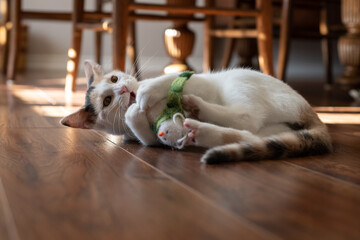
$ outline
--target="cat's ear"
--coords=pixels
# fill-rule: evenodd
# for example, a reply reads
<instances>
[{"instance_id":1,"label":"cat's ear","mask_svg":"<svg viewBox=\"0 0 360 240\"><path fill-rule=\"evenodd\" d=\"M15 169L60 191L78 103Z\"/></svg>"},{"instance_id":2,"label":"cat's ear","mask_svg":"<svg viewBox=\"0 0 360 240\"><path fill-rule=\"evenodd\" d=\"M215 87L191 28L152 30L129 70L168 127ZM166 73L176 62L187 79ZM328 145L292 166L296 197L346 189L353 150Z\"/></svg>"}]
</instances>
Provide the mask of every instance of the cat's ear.
<instances>
[{"instance_id":1,"label":"cat's ear","mask_svg":"<svg viewBox=\"0 0 360 240\"><path fill-rule=\"evenodd\" d=\"M84 63L84 68L86 77L88 81L88 88L92 83L94 81L100 80L103 76L103 70L101 66L95 62L91 60L85 60Z\"/></svg>"},{"instance_id":2,"label":"cat's ear","mask_svg":"<svg viewBox=\"0 0 360 240\"><path fill-rule=\"evenodd\" d=\"M62 125L74 128L90 129L92 125L93 121L93 116L90 112L86 111L85 112L85 108L80 108L79 110L67 116L60 120L60 122Z\"/></svg>"}]
</instances>

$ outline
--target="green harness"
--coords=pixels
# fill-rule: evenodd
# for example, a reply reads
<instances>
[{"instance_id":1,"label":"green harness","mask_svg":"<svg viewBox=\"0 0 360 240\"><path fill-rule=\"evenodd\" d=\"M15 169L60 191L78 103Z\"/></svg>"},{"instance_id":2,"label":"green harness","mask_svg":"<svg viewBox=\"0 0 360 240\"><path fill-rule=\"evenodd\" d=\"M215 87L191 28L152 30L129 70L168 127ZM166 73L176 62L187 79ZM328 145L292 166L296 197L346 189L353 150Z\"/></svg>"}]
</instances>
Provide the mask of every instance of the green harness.
<instances>
[{"instance_id":1,"label":"green harness","mask_svg":"<svg viewBox=\"0 0 360 240\"><path fill-rule=\"evenodd\" d=\"M170 89L168 93L167 106L159 116L158 116L153 125L153 130L155 134L157 134L161 124L162 123L167 120L172 118L174 114L179 113L183 114L184 116L184 112L181 103L182 92L186 81L195 73L193 72L187 71L180 74L179 75L172 83Z\"/></svg>"}]
</instances>

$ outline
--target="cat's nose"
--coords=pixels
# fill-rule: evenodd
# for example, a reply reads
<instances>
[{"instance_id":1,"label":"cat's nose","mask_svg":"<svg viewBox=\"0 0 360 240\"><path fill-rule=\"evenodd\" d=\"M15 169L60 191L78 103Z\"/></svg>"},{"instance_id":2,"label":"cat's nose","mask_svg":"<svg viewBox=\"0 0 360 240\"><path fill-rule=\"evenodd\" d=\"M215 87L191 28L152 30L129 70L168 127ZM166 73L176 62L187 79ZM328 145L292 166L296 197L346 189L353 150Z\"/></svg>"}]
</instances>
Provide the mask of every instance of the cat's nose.
<instances>
[{"instance_id":1,"label":"cat's nose","mask_svg":"<svg viewBox=\"0 0 360 240\"><path fill-rule=\"evenodd\" d=\"M130 92L126 86L122 86L120 89L119 93L122 94L129 92Z\"/></svg>"}]
</instances>

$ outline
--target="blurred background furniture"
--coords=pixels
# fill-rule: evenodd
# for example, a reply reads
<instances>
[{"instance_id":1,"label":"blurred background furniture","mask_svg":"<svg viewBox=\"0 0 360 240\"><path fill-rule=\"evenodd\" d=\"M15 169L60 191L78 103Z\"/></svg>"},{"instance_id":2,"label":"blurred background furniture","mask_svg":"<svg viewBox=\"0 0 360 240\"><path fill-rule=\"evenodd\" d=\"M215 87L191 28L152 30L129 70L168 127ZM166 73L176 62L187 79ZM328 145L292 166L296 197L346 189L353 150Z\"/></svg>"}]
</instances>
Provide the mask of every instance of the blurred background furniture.
<instances>
[{"instance_id":1,"label":"blurred background furniture","mask_svg":"<svg viewBox=\"0 0 360 240\"><path fill-rule=\"evenodd\" d=\"M205 71L210 69L212 48L212 36L224 36L228 34L228 30L222 30L212 29L213 16L220 15L243 16L252 17L256 19L256 28L249 30L243 30L241 34L250 37L257 38L257 43L259 50L259 57L260 67L262 71L268 74L273 74L272 49L272 19L271 21L272 7L270 1L264 0L256 0L255 8L246 10L215 7L212 0L206 0L205 7L197 7L194 0L183 1L169 0L167 5L134 3L133 1L127 0L118 1L113 0L112 22L99 26L99 24L85 22L82 13L83 0L77 0L74 6L74 12L77 17L73 17L73 42L72 49L75 50L74 58L69 55L73 65L68 73L66 84L66 89L75 90L79 51L81 47L81 30L85 28L102 31L106 28L111 27L113 43L113 68L124 71L126 60L126 51L129 41L134 38L134 22L137 20L169 20L178 23L169 31L173 33L166 39L168 51L172 57L174 63L186 64L186 58L191 52L192 33L186 27L186 22L191 21L205 21L204 36L204 58L203 67ZM204 14L205 17L194 17L195 13ZM167 15L158 15L159 11L167 13ZM168 49L170 41L172 44L172 50ZM187 32L187 37L183 37L185 32ZM138 10L146 10L146 14L145 12Z\"/></svg>"},{"instance_id":2,"label":"blurred background furniture","mask_svg":"<svg viewBox=\"0 0 360 240\"><path fill-rule=\"evenodd\" d=\"M10 20L10 9L9 0L0 0L0 73L6 74L8 54L9 44L9 33L12 27L12 23ZM23 71L25 67L26 63L27 40L28 32L28 28L26 24L22 23L20 26L22 34L19 40L19 48L18 59L17 63L15 67L17 71Z\"/></svg>"},{"instance_id":3,"label":"blurred background furniture","mask_svg":"<svg viewBox=\"0 0 360 240\"><path fill-rule=\"evenodd\" d=\"M294 39L321 40L321 47L325 69L325 76L327 84L331 85L333 81L332 66L332 54L331 41L338 38L344 29L339 23L339 19L338 9L340 5L340 0L323 0L319 1L301 0L273 0L274 14L273 19L275 30L274 35L279 37L279 41L277 67L277 78L284 80L286 79L286 70L288 62L289 52L291 41ZM240 39L237 46L237 51L241 59L240 66L251 66L253 56L257 54L256 46L251 39ZM234 52L234 39L228 39L225 45L225 49L221 67L224 68L228 67L231 57L232 52ZM228 28L233 28L242 29L254 25L252 19L242 18L235 18L228 23ZM236 1L236 5L242 5L246 7L253 5L254 1L248 1Z\"/></svg>"},{"instance_id":4,"label":"blurred background furniture","mask_svg":"<svg viewBox=\"0 0 360 240\"><path fill-rule=\"evenodd\" d=\"M119 23L119 10L122 1L113 0L112 3L113 11L109 12L102 12L102 4L106 2L111 2L108 0L97 0L96 5L96 12L90 13L84 9L85 5L85 0L73 0L72 27L72 37L71 46L68 52L69 59L67 63L67 67L66 84L65 89L68 91L76 91L76 80L78 73L79 62L81 51L81 43L83 30L93 30L96 34L96 61L100 64L101 56L101 32L105 32L112 33L113 59L113 65L115 69L119 69L115 66L119 65L119 61L125 60L125 58L120 60L117 53L118 52L117 45L119 40L118 37L118 27L124 27L121 25L117 25L113 23ZM138 72L137 64L135 61L136 52L134 38L134 23L129 22L127 27L129 34L126 34L127 38L126 37L127 52L130 57L134 67L134 73ZM94 18L85 17L90 15ZM126 23L121 22L121 24L127 25Z\"/></svg>"},{"instance_id":5,"label":"blurred background furniture","mask_svg":"<svg viewBox=\"0 0 360 240\"><path fill-rule=\"evenodd\" d=\"M345 70L342 75L342 76L336 79L336 83L342 87L346 89L353 88L360 88L360 0L341 0L341 17L342 21L346 27L346 34L340 37L338 44L339 57L342 64L345 65Z\"/></svg>"},{"instance_id":6,"label":"blurred background furniture","mask_svg":"<svg viewBox=\"0 0 360 240\"><path fill-rule=\"evenodd\" d=\"M19 58L21 51L22 42L27 42L21 39L24 39L24 28L22 24L24 19L48 20L63 21L69 21L73 18L71 12L37 11L26 11L22 9L22 0L6 0L1 3L5 4L8 11L7 18L7 28L10 32L10 36L6 38L8 39L6 48L8 53L7 64L7 71L6 76L8 80L14 80L16 76L16 66L19 62ZM101 0L97 0L96 7L97 5L97 10L95 11L84 12L83 17L93 22L98 22L102 19L111 15L109 14L103 14L99 13L100 9ZM97 43L96 47L97 51L97 55L100 55L100 37L101 36L97 35ZM78 0L74 0L74 3L78 3Z\"/></svg>"}]
</instances>

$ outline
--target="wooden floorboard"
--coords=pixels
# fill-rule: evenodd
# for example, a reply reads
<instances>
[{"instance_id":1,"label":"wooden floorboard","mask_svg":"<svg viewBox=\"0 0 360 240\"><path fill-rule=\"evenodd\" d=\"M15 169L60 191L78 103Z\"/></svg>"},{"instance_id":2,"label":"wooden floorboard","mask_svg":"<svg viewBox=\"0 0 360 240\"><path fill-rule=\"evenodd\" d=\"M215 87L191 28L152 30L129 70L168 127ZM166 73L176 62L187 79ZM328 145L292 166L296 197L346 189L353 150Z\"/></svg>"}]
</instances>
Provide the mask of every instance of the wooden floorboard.
<instances>
[{"instance_id":1,"label":"wooden floorboard","mask_svg":"<svg viewBox=\"0 0 360 240\"><path fill-rule=\"evenodd\" d=\"M180 151L163 148L144 147L135 142L124 142L121 137L85 130L70 129L59 125L60 117L80 107L83 102L86 83L81 79L80 91L66 96L62 89L65 78L37 72L22 76L16 84L11 86L0 84L0 239L170 239L360 239L360 142L360 124L328 124L334 145L334 153L322 156L269 161L246 162L217 165L206 165L198 162L205 149L190 148ZM349 108L351 103L345 94L324 92L312 83L293 84L315 106L343 106L338 112L358 112L357 108ZM318 108L324 112L332 111L327 108Z\"/></svg>"},{"instance_id":2,"label":"wooden floorboard","mask_svg":"<svg viewBox=\"0 0 360 240\"><path fill-rule=\"evenodd\" d=\"M262 234L253 230L249 224L241 221L230 213L208 202L158 171L137 160L124 150L115 147L105 139L94 133L70 129L6 129L4 134L13 138L0 142L0 174L21 239L120 239L169 239L174 235L178 239L186 239L192 237L199 239L234 239L238 236L245 235L252 239L265 238Z\"/></svg>"},{"instance_id":3,"label":"wooden floorboard","mask_svg":"<svg viewBox=\"0 0 360 240\"><path fill-rule=\"evenodd\" d=\"M307 239L312 237L326 239L338 239L342 237L355 240L360 233L357 227L360 223L359 215L352 214L355 212L360 213L360 188L356 185L315 173L305 168L300 168L293 164L289 164L285 161L263 161L250 163L248 162L215 166L198 164L201 154L185 153L177 151L140 147L136 144L123 144L122 147L157 168L163 171L199 192L219 205L235 213L241 218L245 218L252 222L285 239ZM312 161L311 158L298 161ZM321 157L314 161L322 161Z\"/></svg>"}]
</instances>

